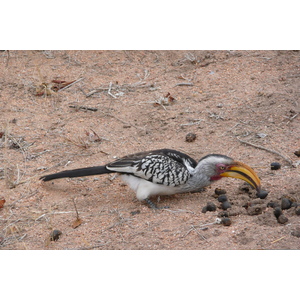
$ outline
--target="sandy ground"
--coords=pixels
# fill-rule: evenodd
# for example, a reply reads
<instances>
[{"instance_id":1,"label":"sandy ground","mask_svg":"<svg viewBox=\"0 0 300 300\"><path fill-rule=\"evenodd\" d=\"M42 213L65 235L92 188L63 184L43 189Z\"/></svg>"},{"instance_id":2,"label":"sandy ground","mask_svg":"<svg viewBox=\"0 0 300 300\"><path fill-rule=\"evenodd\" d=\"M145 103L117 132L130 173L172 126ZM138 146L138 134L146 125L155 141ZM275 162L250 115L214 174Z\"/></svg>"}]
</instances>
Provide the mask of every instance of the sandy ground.
<instances>
[{"instance_id":1,"label":"sandy ground","mask_svg":"<svg viewBox=\"0 0 300 300\"><path fill-rule=\"evenodd\" d=\"M296 51L8 51L0 53L0 152L0 208L0 249L300 249L300 217L298 213L300 200L299 157L293 153L300 150L299 102L300 52ZM159 206L169 205L169 209L154 211L135 199L135 194L117 178L111 175L59 180L46 183L38 181L41 175L68 169L104 164L127 154L161 148L173 148L188 154L197 160L210 152L228 155L253 167L261 179L263 188L270 192L266 199L257 199L242 181L229 178L223 179L200 193L160 197ZM225 188L232 207L227 212L232 223L229 227L214 222L224 212L214 195L215 188ZM282 197L289 197L293 203L292 207L283 211L283 217L276 219L273 204L281 206ZM217 205L217 211L203 213L202 208L210 201ZM53 229L62 233L56 241L51 240ZM196 134L196 140L189 142L185 140L188 133ZM282 167L271 171L271 162L279 162ZM65 83L79 80L65 89Z\"/></svg>"}]
</instances>

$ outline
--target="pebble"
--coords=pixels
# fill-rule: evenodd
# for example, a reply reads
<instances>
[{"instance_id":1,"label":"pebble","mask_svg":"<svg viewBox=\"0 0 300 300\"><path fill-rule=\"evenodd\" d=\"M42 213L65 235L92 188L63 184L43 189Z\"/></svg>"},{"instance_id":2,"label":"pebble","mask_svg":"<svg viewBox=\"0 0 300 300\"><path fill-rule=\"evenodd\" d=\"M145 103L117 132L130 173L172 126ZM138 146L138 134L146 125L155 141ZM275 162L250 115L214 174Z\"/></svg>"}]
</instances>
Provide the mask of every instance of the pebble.
<instances>
[{"instance_id":1,"label":"pebble","mask_svg":"<svg viewBox=\"0 0 300 300\"><path fill-rule=\"evenodd\" d=\"M300 236L300 227L298 227L292 231L291 234L292 235L299 238Z\"/></svg>"},{"instance_id":2,"label":"pebble","mask_svg":"<svg viewBox=\"0 0 300 300\"><path fill-rule=\"evenodd\" d=\"M228 210L226 209L231 208L231 204L227 201L223 201L225 202L222 202L221 207L223 210Z\"/></svg>"},{"instance_id":3,"label":"pebble","mask_svg":"<svg viewBox=\"0 0 300 300\"><path fill-rule=\"evenodd\" d=\"M225 226L230 226L232 222L231 222L230 218L226 217L225 217L221 219L221 223Z\"/></svg>"},{"instance_id":4,"label":"pebble","mask_svg":"<svg viewBox=\"0 0 300 300\"><path fill-rule=\"evenodd\" d=\"M282 211L280 207L275 207L274 212L275 217L278 219L281 214L282 216Z\"/></svg>"},{"instance_id":5,"label":"pebble","mask_svg":"<svg viewBox=\"0 0 300 300\"><path fill-rule=\"evenodd\" d=\"M226 194L226 190L218 188L215 189L215 194L219 196L219 195Z\"/></svg>"},{"instance_id":6,"label":"pebble","mask_svg":"<svg viewBox=\"0 0 300 300\"><path fill-rule=\"evenodd\" d=\"M248 207L247 211L249 215L257 215L262 214L262 212L263 208L260 206L251 206L249 207Z\"/></svg>"},{"instance_id":7,"label":"pebble","mask_svg":"<svg viewBox=\"0 0 300 300\"><path fill-rule=\"evenodd\" d=\"M186 142L193 142L196 138L196 134L192 133L188 133L186 136Z\"/></svg>"},{"instance_id":8,"label":"pebble","mask_svg":"<svg viewBox=\"0 0 300 300\"><path fill-rule=\"evenodd\" d=\"M280 204L276 202L273 202L272 199L269 203L268 201L267 207L275 208L280 206Z\"/></svg>"},{"instance_id":9,"label":"pebble","mask_svg":"<svg viewBox=\"0 0 300 300\"><path fill-rule=\"evenodd\" d=\"M206 213L208 211L216 211L217 207L216 206L213 202L207 202L207 205L203 207L202 212L202 213Z\"/></svg>"},{"instance_id":10,"label":"pebble","mask_svg":"<svg viewBox=\"0 0 300 300\"><path fill-rule=\"evenodd\" d=\"M277 162L273 162L272 164L271 162L271 170L277 170L281 168L281 164Z\"/></svg>"},{"instance_id":11,"label":"pebble","mask_svg":"<svg viewBox=\"0 0 300 300\"><path fill-rule=\"evenodd\" d=\"M278 217L278 220L277 218L278 223L283 224L287 223L288 222L288 218L286 217L282 214Z\"/></svg>"},{"instance_id":12,"label":"pebble","mask_svg":"<svg viewBox=\"0 0 300 300\"><path fill-rule=\"evenodd\" d=\"M257 192L256 196L261 199L265 199L267 197L268 193L268 192L264 190L261 190Z\"/></svg>"},{"instance_id":13,"label":"pebble","mask_svg":"<svg viewBox=\"0 0 300 300\"><path fill-rule=\"evenodd\" d=\"M217 207L216 206L213 202L208 202L206 207L207 209L207 211L216 211Z\"/></svg>"},{"instance_id":14,"label":"pebble","mask_svg":"<svg viewBox=\"0 0 300 300\"><path fill-rule=\"evenodd\" d=\"M283 199L282 197L281 204L281 209L284 210L291 208L292 204L292 201L289 199L284 197Z\"/></svg>"},{"instance_id":15,"label":"pebble","mask_svg":"<svg viewBox=\"0 0 300 300\"><path fill-rule=\"evenodd\" d=\"M60 230L53 230L50 234L50 241L57 241L62 233Z\"/></svg>"},{"instance_id":16,"label":"pebble","mask_svg":"<svg viewBox=\"0 0 300 300\"><path fill-rule=\"evenodd\" d=\"M293 153L298 157L300 157L300 150L298 150Z\"/></svg>"},{"instance_id":17,"label":"pebble","mask_svg":"<svg viewBox=\"0 0 300 300\"><path fill-rule=\"evenodd\" d=\"M228 201L227 196L225 194L221 194L218 198L219 203L220 202L224 202Z\"/></svg>"},{"instance_id":18,"label":"pebble","mask_svg":"<svg viewBox=\"0 0 300 300\"><path fill-rule=\"evenodd\" d=\"M223 217L229 217L229 213L226 211L223 211L219 212L218 216L222 218Z\"/></svg>"}]
</instances>

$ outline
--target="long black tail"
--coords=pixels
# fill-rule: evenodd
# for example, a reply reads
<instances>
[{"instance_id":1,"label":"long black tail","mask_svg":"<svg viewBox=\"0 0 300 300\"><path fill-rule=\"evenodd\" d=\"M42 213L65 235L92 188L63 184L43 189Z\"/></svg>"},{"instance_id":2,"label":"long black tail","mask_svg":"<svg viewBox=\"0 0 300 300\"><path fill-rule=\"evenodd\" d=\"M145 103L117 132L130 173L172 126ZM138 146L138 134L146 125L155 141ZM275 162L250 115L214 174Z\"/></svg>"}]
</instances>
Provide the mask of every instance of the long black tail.
<instances>
[{"instance_id":1,"label":"long black tail","mask_svg":"<svg viewBox=\"0 0 300 300\"><path fill-rule=\"evenodd\" d=\"M114 171L109 170L104 166L94 166L96 167L79 168L81 169L68 170L53 174L46 175L41 177L40 180L47 181L53 180L54 179L70 177L69 178L75 177L79 177L97 175L109 173L114 173Z\"/></svg>"}]
</instances>

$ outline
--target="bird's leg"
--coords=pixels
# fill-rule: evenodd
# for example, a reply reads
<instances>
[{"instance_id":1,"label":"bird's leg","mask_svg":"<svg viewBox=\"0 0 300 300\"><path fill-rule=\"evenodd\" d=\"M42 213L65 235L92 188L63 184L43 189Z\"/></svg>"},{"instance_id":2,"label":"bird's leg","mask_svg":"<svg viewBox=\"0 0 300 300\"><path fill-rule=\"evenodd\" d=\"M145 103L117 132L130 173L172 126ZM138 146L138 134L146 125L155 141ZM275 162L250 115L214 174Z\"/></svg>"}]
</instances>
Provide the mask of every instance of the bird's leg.
<instances>
[{"instance_id":1,"label":"bird's leg","mask_svg":"<svg viewBox=\"0 0 300 300\"><path fill-rule=\"evenodd\" d=\"M155 204L148 198L146 198L145 201L148 205L150 208L155 209L164 209L169 208L169 206L159 207Z\"/></svg>"}]
</instances>

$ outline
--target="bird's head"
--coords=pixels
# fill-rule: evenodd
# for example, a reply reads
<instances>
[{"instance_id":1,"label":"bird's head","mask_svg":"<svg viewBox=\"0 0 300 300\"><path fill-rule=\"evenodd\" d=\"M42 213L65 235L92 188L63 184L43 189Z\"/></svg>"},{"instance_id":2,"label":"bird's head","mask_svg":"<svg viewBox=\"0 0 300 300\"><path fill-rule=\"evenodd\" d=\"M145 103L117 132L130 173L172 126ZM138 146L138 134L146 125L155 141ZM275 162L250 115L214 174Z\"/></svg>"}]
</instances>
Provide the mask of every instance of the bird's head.
<instances>
[{"instance_id":1,"label":"bird's head","mask_svg":"<svg viewBox=\"0 0 300 300\"><path fill-rule=\"evenodd\" d=\"M224 155L215 154L211 154L202 158L199 162L200 165L205 168L209 174L211 181L219 180L223 177L228 177L237 178L245 181L258 191L261 191L261 185L260 180L254 170L249 166L241 162L236 161L229 157Z\"/></svg>"}]
</instances>

